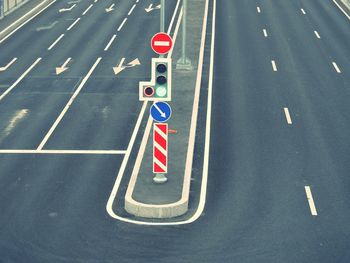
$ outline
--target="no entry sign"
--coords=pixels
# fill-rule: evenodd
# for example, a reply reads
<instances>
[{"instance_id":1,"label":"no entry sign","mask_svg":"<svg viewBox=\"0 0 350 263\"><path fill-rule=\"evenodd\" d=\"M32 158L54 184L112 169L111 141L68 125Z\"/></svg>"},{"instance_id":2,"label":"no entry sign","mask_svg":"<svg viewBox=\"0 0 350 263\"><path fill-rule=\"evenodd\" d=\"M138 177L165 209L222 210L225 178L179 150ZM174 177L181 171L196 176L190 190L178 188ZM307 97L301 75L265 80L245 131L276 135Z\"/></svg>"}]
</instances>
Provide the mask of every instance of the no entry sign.
<instances>
[{"instance_id":1,"label":"no entry sign","mask_svg":"<svg viewBox=\"0 0 350 263\"><path fill-rule=\"evenodd\" d=\"M173 44L171 37L168 34L164 33L157 33L152 37L151 44L153 51L161 55L164 54L168 53L171 49Z\"/></svg>"}]
</instances>

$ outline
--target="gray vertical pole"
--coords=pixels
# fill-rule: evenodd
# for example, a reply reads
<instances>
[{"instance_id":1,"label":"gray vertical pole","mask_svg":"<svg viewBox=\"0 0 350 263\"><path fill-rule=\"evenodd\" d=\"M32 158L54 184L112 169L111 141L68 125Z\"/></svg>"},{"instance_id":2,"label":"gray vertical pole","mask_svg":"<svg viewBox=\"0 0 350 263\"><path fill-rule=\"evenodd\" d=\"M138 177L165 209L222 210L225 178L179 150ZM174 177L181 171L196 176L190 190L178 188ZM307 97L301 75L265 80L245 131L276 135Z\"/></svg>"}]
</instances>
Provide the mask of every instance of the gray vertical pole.
<instances>
[{"instance_id":1,"label":"gray vertical pole","mask_svg":"<svg viewBox=\"0 0 350 263\"><path fill-rule=\"evenodd\" d=\"M182 70L192 70L193 68L190 60L189 60L186 55L186 51L187 31L187 6L188 0L183 0L183 8L182 27L182 55L180 59L179 59L177 63L176 68Z\"/></svg>"},{"instance_id":2,"label":"gray vertical pole","mask_svg":"<svg viewBox=\"0 0 350 263\"><path fill-rule=\"evenodd\" d=\"M165 0L161 0L161 4L160 17L160 32L165 32Z\"/></svg>"},{"instance_id":3,"label":"gray vertical pole","mask_svg":"<svg viewBox=\"0 0 350 263\"><path fill-rule=\"evenodd\" d=\"M4 17L4 0L0 0L0 19Z\"/></svg>"}]
</instances>

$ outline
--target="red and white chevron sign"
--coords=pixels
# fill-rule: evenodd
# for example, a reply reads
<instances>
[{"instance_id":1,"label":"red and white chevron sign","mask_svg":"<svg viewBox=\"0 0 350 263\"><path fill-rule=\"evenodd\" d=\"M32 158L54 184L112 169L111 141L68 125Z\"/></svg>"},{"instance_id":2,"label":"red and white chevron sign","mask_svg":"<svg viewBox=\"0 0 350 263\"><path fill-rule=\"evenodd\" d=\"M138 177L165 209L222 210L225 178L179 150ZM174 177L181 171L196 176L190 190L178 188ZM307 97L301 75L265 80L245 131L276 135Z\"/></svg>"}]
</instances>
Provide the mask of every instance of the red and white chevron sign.
<instances>
[{"instance_id":1,"label":"red and white chevron sign","mask_svg":"<svg viewBox=\"0 0 350 263\"><path fill-rule=\"evenodd\" d=\"M167 173L168 145L168 124L166 123L154 123L153 128L153 173Z\"/></svg>"}]
</instances>

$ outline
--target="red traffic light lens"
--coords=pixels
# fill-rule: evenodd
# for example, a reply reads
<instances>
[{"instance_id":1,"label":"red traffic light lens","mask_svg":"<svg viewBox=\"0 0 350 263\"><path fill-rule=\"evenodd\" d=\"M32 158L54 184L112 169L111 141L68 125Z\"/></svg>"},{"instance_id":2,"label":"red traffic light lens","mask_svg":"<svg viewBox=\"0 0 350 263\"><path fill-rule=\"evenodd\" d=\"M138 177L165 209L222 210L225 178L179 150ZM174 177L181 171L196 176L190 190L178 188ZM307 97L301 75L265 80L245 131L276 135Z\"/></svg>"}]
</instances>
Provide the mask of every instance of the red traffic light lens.
<instances>
[{"instance_id":1,"label":"red traffic light lens","mask_svg":"<svg viewBox=\"0 0 350 263\"><path fill-rule=\"evenodd\" d=\"M148 97L150 97L154 95L154 88L149 86L147 87L145 87L144 90L144 95Z\"/></svg>"}]
</instances>

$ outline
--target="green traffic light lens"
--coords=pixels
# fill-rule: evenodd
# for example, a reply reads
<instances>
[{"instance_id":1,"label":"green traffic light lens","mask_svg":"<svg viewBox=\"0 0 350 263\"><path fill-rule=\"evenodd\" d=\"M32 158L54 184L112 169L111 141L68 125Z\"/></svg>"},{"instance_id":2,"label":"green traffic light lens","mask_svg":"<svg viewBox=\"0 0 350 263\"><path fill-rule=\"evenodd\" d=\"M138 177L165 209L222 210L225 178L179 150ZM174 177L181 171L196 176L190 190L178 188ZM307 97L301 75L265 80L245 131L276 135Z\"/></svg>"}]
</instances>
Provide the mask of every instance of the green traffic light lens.
<instances>
[{"instance_id":1,"label":"green traffic light lens","mask_svg":"<svg viewBox=\"0 0 350 263\"><path fill-rule=\"evenodd\" d=\"M166 87L162 86L160 86L156 88L156 93L157 97L165 97L167 95L167 91Z\"/></svg>"}]
</instances>

